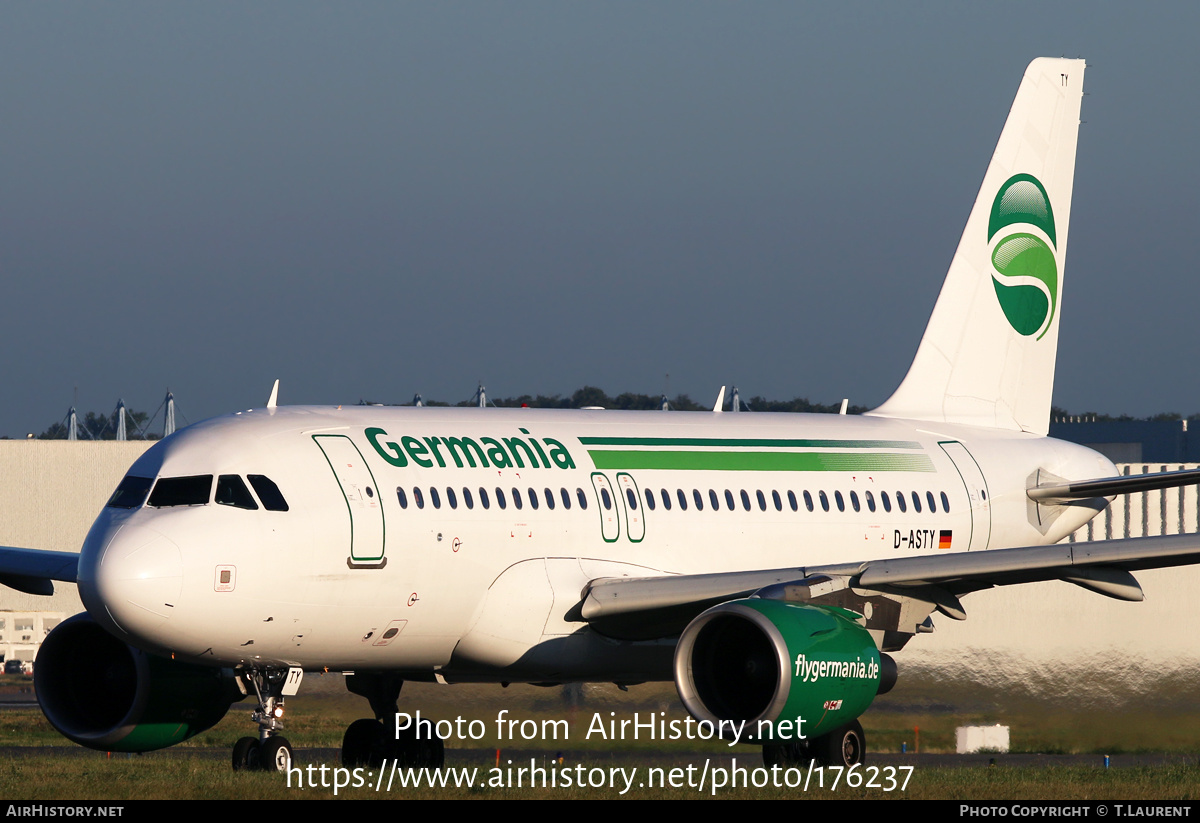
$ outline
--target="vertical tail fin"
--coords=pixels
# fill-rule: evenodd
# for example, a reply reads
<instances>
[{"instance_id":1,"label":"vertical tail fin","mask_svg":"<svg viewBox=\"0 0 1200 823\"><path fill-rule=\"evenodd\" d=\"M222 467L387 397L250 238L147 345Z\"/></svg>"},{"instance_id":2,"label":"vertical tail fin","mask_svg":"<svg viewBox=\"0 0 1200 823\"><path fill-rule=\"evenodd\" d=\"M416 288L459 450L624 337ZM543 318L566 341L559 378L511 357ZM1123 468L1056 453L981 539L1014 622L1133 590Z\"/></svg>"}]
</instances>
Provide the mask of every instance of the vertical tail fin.
<instances>
[{"instance_id":1,"label":"vertical tail fin","mask_svg":"<svg viewBox=\"0 0 1200 823\"><path fill-rule=\"evenodd\" d=\"M1048 431L1085 61L1039 57L1028 65L940 294L910 370L896 392L873 415L976 425L1044 434Z\"/></svg>"}]
</instances>

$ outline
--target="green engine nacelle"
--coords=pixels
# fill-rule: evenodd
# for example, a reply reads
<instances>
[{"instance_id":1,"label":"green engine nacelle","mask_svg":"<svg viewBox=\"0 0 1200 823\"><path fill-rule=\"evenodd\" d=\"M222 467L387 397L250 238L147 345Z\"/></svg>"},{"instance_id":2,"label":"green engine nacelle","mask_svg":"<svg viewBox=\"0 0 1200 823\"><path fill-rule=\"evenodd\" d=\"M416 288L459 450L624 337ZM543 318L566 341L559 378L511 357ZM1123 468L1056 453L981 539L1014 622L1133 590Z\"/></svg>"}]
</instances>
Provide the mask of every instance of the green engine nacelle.
<instances>
[{"instance_id":1,"label":"green engine nacelle","mask_svg":"<svg viewBox=\"0 0 1200 823\"><path fill-rule=\"evenodd\" d=\"M63 622L46 637L37 656L34 677L39 706L53 727L75 743L100 751L141 752L169 747L212 727L226 714L231 704L243 698L230 671L178 662L133 649L104 630L84 613Z\"/></svg>"},{"instance_id":2,"label":"green engine nacelle","mask_svg":"<svg viewBox=\"0 0 1200 823\"><path fill-rule=\"evenodd\" d=\"M894 677L894 664L880 653L856 613L839 608L751 598L722 604L699 615L681 634L674 658L675 683L685 708L698 719L744 728L744 736L760 742L789 742L801 735L812 738L849 723L865 711L879 692L888 690Z\"/></svg>"}]
</instances>

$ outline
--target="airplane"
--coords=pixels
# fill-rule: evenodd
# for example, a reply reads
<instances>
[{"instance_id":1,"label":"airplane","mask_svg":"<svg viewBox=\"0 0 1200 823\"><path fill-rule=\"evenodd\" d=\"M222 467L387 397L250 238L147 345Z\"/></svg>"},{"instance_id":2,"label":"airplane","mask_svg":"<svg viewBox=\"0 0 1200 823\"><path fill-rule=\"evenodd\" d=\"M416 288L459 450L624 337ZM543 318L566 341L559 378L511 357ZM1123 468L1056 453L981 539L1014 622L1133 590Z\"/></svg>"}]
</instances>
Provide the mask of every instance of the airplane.
<instances>
[{"instance_id":1,"label":"airplane","mask_svg":"<svg viewBox=\"0 0 1200 823\"><path fill-rule=\"evenodd\" d=\"M1040 57L1027 68L911 368L889 400L864 415L765 414L676 413L587 410L279 406L276 385L266 406L190 425L157 443L133 464L90 530L79 554L0 548L0 583L47 595L56 581L76 583L87 611L55 627L42 644L35 673L37 698L49 722L70 741L102 751L148 751L173 745L214 725L238 699L254 699L257 732L233 746L234 769L286 770L293 759L281 714L308 671L346 671L348 690L367 699L372 713L346 729L341 754L345 765L379 764L384 757L415 766L442 766L443 742L393 730L402 682L674 682L689 714L762 747L766 764L861 764L867 745L859 718L897 679L896 655L915 635L933 631L932 614L964 620L963 595L996 586L1060 579L1117 599L1141 600L1137 570L1200 562L1200 542L1194 535L1058 544L1122 493L1200 482L1200 471L1120 478L1109 459L1083 446L1047 438L1085 62Z\"/></svg>"}]
</instances>

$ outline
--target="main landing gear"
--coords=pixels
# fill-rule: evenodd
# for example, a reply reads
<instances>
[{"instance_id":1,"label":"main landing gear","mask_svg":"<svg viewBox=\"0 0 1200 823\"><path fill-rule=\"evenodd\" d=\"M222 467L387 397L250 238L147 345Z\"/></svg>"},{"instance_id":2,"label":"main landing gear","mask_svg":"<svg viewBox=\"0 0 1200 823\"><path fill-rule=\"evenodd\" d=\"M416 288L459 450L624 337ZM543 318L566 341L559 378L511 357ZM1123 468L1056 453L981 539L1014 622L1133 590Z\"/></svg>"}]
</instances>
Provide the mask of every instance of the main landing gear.
<instances>
[{"instance_id":1,"label":"main landing gear","mask_svg":"<svg viewBox=\"0 0 1200 823\"><path fill-rule=\"evenodd\" d=\"M443 740L429 729L425 729L420 740L415 728L396 729L397 703L403 680L394 674L375 672L364 672L346 676L347 688L353 693L366 698L376 719L358 719L349 726L344 736L341 756L343 765L349 768L361 766L380 768L385 759L402 767L441 768L445 759Z\"/></svg>"},{"instance_id":2,"label":"main landing gear","mask_svg":"<svg viewBox=\"0 0 1200 823\"><path fill-rule=\"evenodd\" d=\"M861 764L865 761L866 749L865 735L859 722L856 720L822 736L780 745L763 745L763 760L765 766L804 767L813 762L820 766L835 766L848 767Z\"/></svg>"},{"instance_id":3,"label":"main landing gear","mask_svg":"<svg viewBox=\"0 0 1200 823\"><path fill-rule=\"evenodd\" d=\"M258 706L251 716L258 725L258 737L243 737L236 742L232 751L232 763L234 771L253 770L286 772L292 765L292 749L286 738L282 736L285 695L294 695L298 689L302 675L301 669L253 669L242 673L241 678L248 694L252 689L258 700Z\"/></svg>"}]
</instances>

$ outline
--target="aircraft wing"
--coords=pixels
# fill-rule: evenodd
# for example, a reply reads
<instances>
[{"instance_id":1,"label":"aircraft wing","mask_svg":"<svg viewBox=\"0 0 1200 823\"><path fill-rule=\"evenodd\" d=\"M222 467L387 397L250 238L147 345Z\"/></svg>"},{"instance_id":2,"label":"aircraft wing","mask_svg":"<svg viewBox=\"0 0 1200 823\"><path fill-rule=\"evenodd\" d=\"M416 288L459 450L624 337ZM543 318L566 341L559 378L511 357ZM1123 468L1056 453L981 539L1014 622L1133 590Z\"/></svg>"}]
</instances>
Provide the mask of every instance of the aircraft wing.
<instances>
[{"instance_id":1,"label":"aircraft wing","mask_svg":"<svg viewBox=\"0 0 1200 823\"><path fill-rule=\"evenodd\" d=\"M832 587L920 600L956 619L966 618L958 596L995 586L1060 579L1117 599L1139 601L1144 598L1133 571L1200 563L1200 534L1186 534L968 552L942 553L842 564L743 572L593 580L584 590L580 616L600 632L619 637L663 637L678 633L696 616L711 606L756 594L777 599L820 602L824 592L833 591L825 581L840 579L845 585Z\"/></svg>"},{"instance_id":2,"label":"aircraft wing","mask_svg":"<svg viewBox=\"0 0 1200 823\"><path fill-rule=\"evenodd\" d=\"M0 584L26 593L38 595L53 595L53 581L76 582L79 553L9 547L0 547Z\"/></svg>"}]
</instances>

